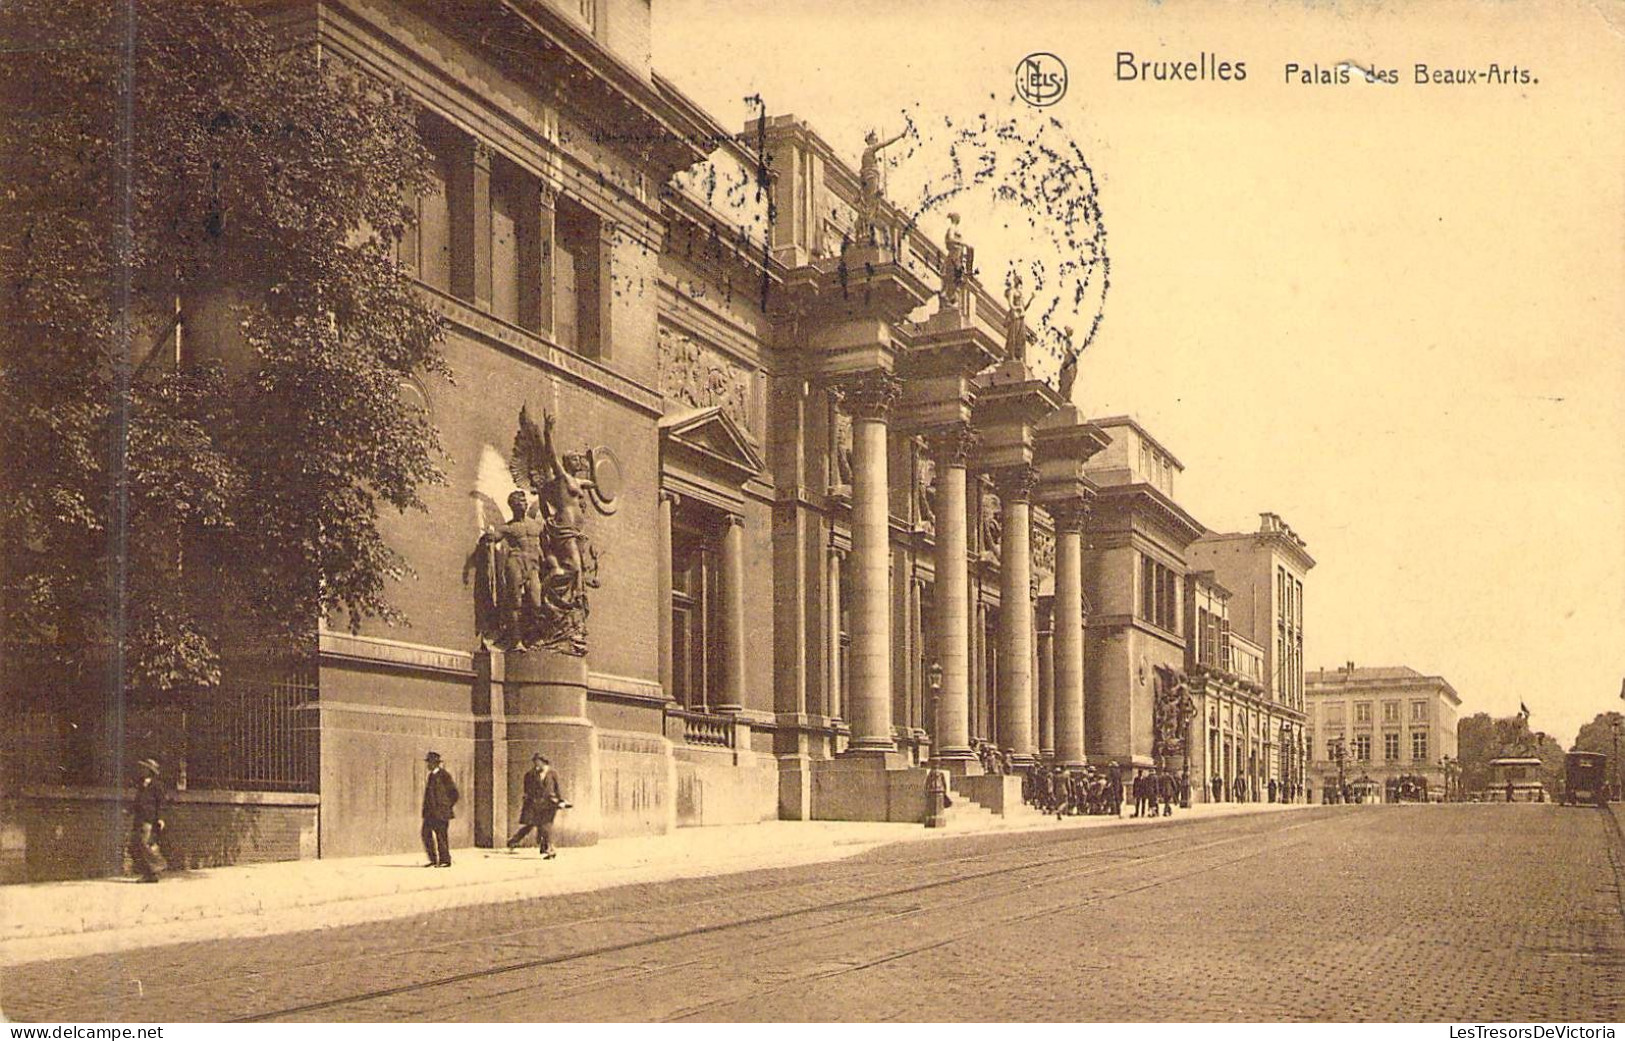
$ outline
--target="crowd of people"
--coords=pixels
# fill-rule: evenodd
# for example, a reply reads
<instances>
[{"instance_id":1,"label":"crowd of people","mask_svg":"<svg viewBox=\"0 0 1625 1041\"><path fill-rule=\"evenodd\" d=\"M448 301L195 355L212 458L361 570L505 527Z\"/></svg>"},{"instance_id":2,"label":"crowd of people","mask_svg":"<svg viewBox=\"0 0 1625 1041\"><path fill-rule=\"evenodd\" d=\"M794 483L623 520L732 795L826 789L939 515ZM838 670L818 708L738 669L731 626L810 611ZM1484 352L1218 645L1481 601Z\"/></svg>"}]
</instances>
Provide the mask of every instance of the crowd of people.
<instances>
[{"instance_id":1,"label":"crowd of people","mask_svg":"<svg viewBox=\"0 0 1625 1041\"><path fill-rule=\"evenodd\" d=\"M1293 802L1304 801L1305 789L1297 782L1279 781L1273 778L1261 782L1256 778L1238 776L1228 785L1221 776L1215 775L1207 782L1212 802L1232 801L1237 802Z\"/></svg>"},{"instance_id":2,"label":"crowd of people","mask_svg":"<svg viewBox=\"0 0 1625 1041\"><path fill-rule=\"evenodd\" d=\"M1069 768L1040 763L1023 775L1023 798L1026 803L1058 818L1073 815L1123 815L1129 798L1133 803L1132 817L1171 816L1174 805L1188 805L1188 794L1180 777L1168 770L1137 769L1126 785L1123 772L1115 762L1103 769L1092 766Z\"/></svg>"}]
</instances>

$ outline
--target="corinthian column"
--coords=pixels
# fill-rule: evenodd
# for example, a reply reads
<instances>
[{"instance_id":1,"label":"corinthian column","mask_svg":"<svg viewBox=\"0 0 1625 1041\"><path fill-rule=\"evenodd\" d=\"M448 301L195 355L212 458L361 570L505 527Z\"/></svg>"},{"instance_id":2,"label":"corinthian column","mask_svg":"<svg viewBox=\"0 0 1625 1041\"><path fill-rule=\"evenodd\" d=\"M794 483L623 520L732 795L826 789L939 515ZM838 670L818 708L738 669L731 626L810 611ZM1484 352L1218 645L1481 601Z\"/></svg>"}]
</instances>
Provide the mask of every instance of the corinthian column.
<instances>
[{"instance_id":1,"label":"corinthian column","mask_svg":"<svg viewBox=\"0 0 1625 1041\"><path fill-rule=\"evenodd\" d=\"M1081 532L1087 508L1083 503L1074 501L1050 505L1056 527L1056 558L1053 637L1054 663L1055 750L1057 761L1064 766L1081 766L1085 763L1084 738L1084 657L1081 567Z\"/></svg>"},{"instance_id":2,"label":"corinthian column","mask_svg":"<svg viewBox=\"0 0 1625 1041\"><path fill-rule=\"evenodd\" d=\"M936 595L934 601L942 670L941 688L933 722L932 744L939 759L968 761L974 758L969 735L970 639L966 487L968 453L976 438L968 424L961 424L932 436L930 442L936 465L936 485L934 511L936 520L935 565Z\"/></svg>"},{"instance_id":3,"label":"corinthian column","mask_svg":"<svg viewBox=\"0 0 1625 1041\"><path fill-rule=\"evenodd\" d=\"M1034 761L1036 749L1033 731L1033 694L1032 687L1033 637L1031 597L1030 505L1038 474L1032 466L1018 466L1000 472L996 477L1003 510L1001 553L1000 674L998 712L1000 744L1012 754L1013 761L1026 766Z\"/></svg>"},{"instance_id":4,"label":"corinthian column","mask_svg":"<svg viewBox=\"0 0 1625 1041\"><path fill-rule=\"evenodd\" d=\"M892 656L889 554L888 412L901 389L899 380L887 372L873 371L844 384L846 409L853 423L853 479L851 513L853 615L851 689L845 693L851 735L850 752L890 752L896 749L892 734Z\"/></svg>"}]
</instances>

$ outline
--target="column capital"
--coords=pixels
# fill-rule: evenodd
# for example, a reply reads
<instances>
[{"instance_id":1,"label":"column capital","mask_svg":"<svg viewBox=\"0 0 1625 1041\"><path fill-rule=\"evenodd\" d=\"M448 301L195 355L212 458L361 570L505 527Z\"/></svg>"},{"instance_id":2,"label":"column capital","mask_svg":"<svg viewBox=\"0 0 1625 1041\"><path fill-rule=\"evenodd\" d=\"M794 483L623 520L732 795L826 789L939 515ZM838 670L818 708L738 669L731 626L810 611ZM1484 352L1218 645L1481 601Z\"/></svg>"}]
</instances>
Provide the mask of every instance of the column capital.
<instances>
[{"instance_id":1,"label":"column capital","mask_svg":"<svg viewBox=\"0 0 1625 1041\"><path fill-rule=\"evenodd\" d=\"M1001 501L1007 505L1013 502L1030 503L1039 483L1038 469L1030 464L1025 464L998 469L992 473Z\"/></svg>"},{"instance_id":2,"label":"column capital","mask_svg":"<svg viewBox=\"0 0 1625 1041\"><path fill-rule=\"evenodd\" d=\"M884 420L901 393L902 380L888 371L873 369L860 374L843 379L832 388L841 396L837 400L844 402L844 410L855 419Z\"/></svg>"},{"instance_id":3,"label":"column capital","mask_svg":"<svg viewBox=\"0 0 1625 1041\"><path fill-rule=\"evenodd\" d=\"M555 209L560 193L559 188L547 181L541 180L538 187L538 196L541 204L550 209Z\"/></svg>"},{"instance_id":4,"label":"column capital","mask_svg":"<svg viewBox=\"0 0 1625 1041\"><path fill-rule=\"evenodd\" d=\"M953 467L965 467L971 453L980 441L979 435L969 423L959 423L951 426L927 431L925 436L931 456L942 465Z\"/></svg>"},{"instance_id":5,"label":"column capital","mask_svg":"<svg viewBox=\"0 0 1625 1041\"><path fill-rule=\"evenodd\" d=\"M722 528L725 530L734 527L744 528L745 524L745 517L740 513L729 512L724 515L722 522Z\"/></svg>"},{"instance_id":6,"label":"column capital","mask_svg":"<svg viewBox=\"0 0 1625 1041\"><path fill-rule=\"evenodd\" d=\"M659 492L658 501L667 503L674 507L681 505L683 497L679 492L663 489Z\"/></svg>"},{"instance_id":7,"label":"column capital","mask_svg":"<svg viewBox=\"0 0 1625 1041\"><path fill-rule=\"evenodd\" d=\"M1044 503L1054 522L1056 533L1061 534L1081 533L1091 512L1091 504L1080 498Z\"/></svg>"},{"instance_id":8,"label":"column capital","mask_svg":"<svg viewBox=\"0 0 1625 1041\"><path fill-rule=\"evenodd\" d=\"M473 138L471 141L470 156L474 164L482 169L489 170L495 154L492 145L478 138Z\"/></svg>"}]
</instances>

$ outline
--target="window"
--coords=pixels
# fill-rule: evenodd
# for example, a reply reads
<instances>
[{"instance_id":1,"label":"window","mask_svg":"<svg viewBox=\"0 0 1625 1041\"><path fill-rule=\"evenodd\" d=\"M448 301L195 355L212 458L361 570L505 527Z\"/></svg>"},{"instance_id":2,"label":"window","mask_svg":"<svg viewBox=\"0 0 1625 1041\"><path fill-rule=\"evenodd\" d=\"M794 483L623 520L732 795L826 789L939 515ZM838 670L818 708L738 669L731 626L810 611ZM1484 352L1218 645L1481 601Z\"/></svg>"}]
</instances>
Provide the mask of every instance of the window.
<instances>
[{"instance_id":1,"label":"window","mask_svg":"<svg viewBox=\"0 0 1625 1041\"><path fill-rule=\"evenodd\" d=\"M680 706L696 711L707 711L715 701L722 678L720 655L723 645L720 567L721 563L720 539L711 520L703 516L674 517L672 544L672 697Z\"/></svg>"},{"instance_id":2,"label":"window","mask_svg":"<svg viewBox=\"0 0 1625 1041\"><path fill-rule=\"evenodd\" d=\"M513 164L497 156L492 163L490 189L491 218L492 314L510 323L518 324L520 316L521 253L519 237L527 222L524 218L525 175Z\"/></svg>"},{"instance_id":3,"label":"window","mask_svg":"<svg viewBox=\"0 0 1625 1041\"><path fill-rule=\"evenodd\" d=\"M599 357L602 353L600 318L601 223L597 216L572 200L561 196L557 203L554 260L555 297L554 302L555 337L560 347L590 357Z\"/></svg>"},{"instance_id":4,"label":"window","mask_svg":"<svg viewBox=\"0 0 1625 1041\"><path fill-rule=\"evenodd\" d=\"M1345 721L1345 705L1341 702L1331 702L1324 705L1324 717L1327 724L1342 725Z\"/></svg>"},{"instance_id":5,"label":"window","mask_svg":"<svg viewBox=\"0 0 1625 1041\"><path fill-rule=\"evenodd\" d=\"M1425 701L1413 701L1411 704L1411 711L1410 718L1412 722L1425 722L1427 719L1427 713L1428 703Z\"/></svg>"},{"instance_id":6,"label":"window","mask_svg":"<svg viewBox=\"0 0 1625 1041\"><path fill-rule=\"evenodd\" d=\"M1382 716L1384 724L1396 724L1400 722L1400 703L1396 701L1385 701L1382 706Z\"/></svg>"},{"instance_id":7,"label":"window","mask_svg":"<svg viewBox=\"0 0 1625 1041\"><path fill-rule=\"evenodd\" d=\"M1400 757L1400 735L1396 733L1387 733L1383 734L1384 761L1397 761Z\"/></svg>"},{"instance_id":8,"label":"window","mask_svg":"<svg viewBox=\"0 0 1625 1041\"><path fill-rule=\"evenodd\" d=\"M1354 757L1357 761L1366 762L1371 761L1372 747L1371 736L1367 734L1355 735L1353 742Z\"/></svg>"},{"instance_id":9,"label":"window","mask_svg":"<svg viewBox=\"0 0 1625 1041\"><path fill-rule=\"evenodd\" d=\"M1355 703L1355 724L1370 724L1372 721L1372 704L1368 702Z\"/></svg>"},{"instance_id":10,"label":"window","mask_svg":"<svg viewBox=\"0 0 1625 1041\"><path fill-rule=\"evenodd\" d=\"M1416 761L1425 761L1429 758L1428 739L1428 733L1424 731L1414 731L1411 735L1411 758Z\"/></svg>"},{"instance_id":11,"label":"window","mask_svg":"<svg viewBox=\"0 0 1625 1041\"><path fill-rule=\"evenodd\" d=\"M423 137L432 151L429 168L430 187L423 195L406 201L406 206L416 214L417 223L404 234L399 247L400 264L410 274L440 291L449 291L451 280L451 207L448 187L451 179L450 148L446 133L428 126Z\"/></svg>"},{"instance_id":12,"label":"window","mask_svg":"<svg viewBox=\"0 0 1625 1041\"><path fill-rule=\"evenodd\" d=\"M1327 753L1326 757L1328 761L1336 761L1337 755L1340 744L1340 739L1336 738L1332 738L1327 741Z\"/></svg>"},{"instance_id":13,"label":"window","mask_svg":"<svg viewBox=\"0 0 1625 1041\"><path fill-rule=\"evenodd\" d=\"M1223 654L1225 630L1220 617L1202 607L1198 612L1198 662L1219 667L1225 667Z\"/></svg>"},{"instance_id":14,"label":"window","mask_svg":"<svg viewBox=\"0 0 1625 1041\"><path fill-rule=\"evenodd\" d=\"M1139 617L1167 631L1177 633L1179 629L1177 618L1178 603L1176 590L1178 585L1177 578L1173 570L1142 554L1140 580Z\"/></svg>"}]
</instances>

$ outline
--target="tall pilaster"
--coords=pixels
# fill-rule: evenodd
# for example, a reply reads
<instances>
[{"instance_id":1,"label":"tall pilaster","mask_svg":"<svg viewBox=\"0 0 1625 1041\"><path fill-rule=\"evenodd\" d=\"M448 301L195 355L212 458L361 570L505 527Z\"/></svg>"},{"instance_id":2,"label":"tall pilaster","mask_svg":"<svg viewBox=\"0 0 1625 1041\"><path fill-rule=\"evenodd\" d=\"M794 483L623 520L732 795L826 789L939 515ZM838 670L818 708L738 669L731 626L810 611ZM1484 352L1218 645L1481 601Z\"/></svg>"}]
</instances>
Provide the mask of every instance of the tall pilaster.
<instances>
[{"instance_id":1,"label":"tall pilaster","mask_svg":"<svg viewBox=\"0 0 1625 1041\"><path fill-rule=\"evenodd\" d=\"M746 659L744 604L744 518L731 513L724 521L721 561L721 638L723 642L718 712L737 712L744 708Z\"/></svg>"},{"instance_id":2,"label":"tall pilaster","mask_svg":"<svg viewBox=\"0 0 1625 1041\"><path fill-rule=\"evenodd\" d=\"M673 686L672 657L673 626L672 607L672 524L676 493L662 491L658 496L657 545L657 630L658 676L663 690L668 698L672 696Z\"/></svg>"},{"instance_id":3,"label":"tall pilaster","mask_svg":"<svg viewBox=\"0 0 1625 1041\"><path fill-rule=\"evenodd\" d=\"M1053 759L1055 752L1055 705L1053 619L1053 597L1045 597L1040 602L1036 634L1037 656L1038 744L1040 757L1046 760Z\"/></svg>"},{"instance_id":4,"label":"tall pilaster","mask_svg":"<svg viewBox=\"0 0 1625 1041\"><path fill-rule=\"evenodd\" d=\"M1056 557L1054 611L1055 753L1057 761L1064 766L1082 766L1085 762L1084 717L1084 644L1081 573L1082 529L1088 508L1081 502L1049 504L1056 528Z\"/></svg>"},{"instance_id":5,"label":"tall pilaster","mask_svg":"<svg viewBox=\"0 0 1625 1041\"><path fill-rule=\"evenodd\" d=\"M976 439L968 424L961 424L932 436L930 444L936 464L935 515L936 519L935 566L936 596L934 600L940 662L942 669L941 689L934 718L933 749L940 760L973 760L969 729L971 657L966 488L968 453Z\"/></svg>"},{"instance_id":6,"label":"tall pilaster","mask_svg":"<svg viewBox=\"0 0 1625 1041\"><path fill-rule=\"evenodd\" d=\"M1032 612L1030 606L1031 574L1031 500L1037 481L1037 470L1030 466L1016 466L996 474L1003 511L1001 550L1000 671L998 697L999 744L1010 752L1014 762L1025 765L1035 761L1036 747L1033 731L1033 698L1031 666L1033 655Z\"/></svg>"},{"instance_id":7,"label":"tall pilaster","mask_svg":"<svg viewBox=\"0 0 1625 1041\"><path fill-rule=\"evenodd\" d=\"M852 752L891 752L897 750L892 734L892 651L889 542L888 413L901 388L899 379L884 371L871 371L844 383L846 404L853 423L852 555L853 611L851 690L847 692Z\"/></svg>"}]
</instances>

